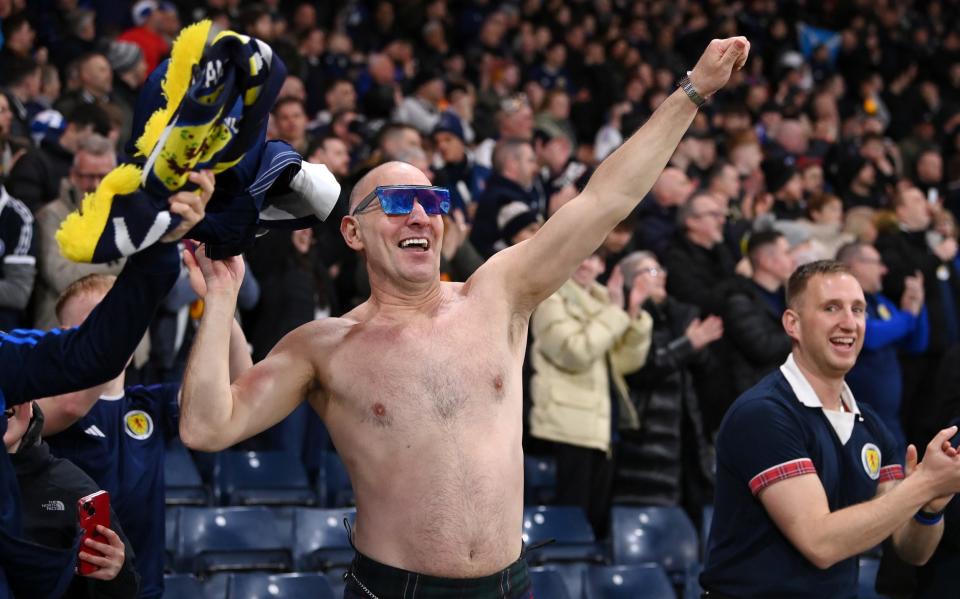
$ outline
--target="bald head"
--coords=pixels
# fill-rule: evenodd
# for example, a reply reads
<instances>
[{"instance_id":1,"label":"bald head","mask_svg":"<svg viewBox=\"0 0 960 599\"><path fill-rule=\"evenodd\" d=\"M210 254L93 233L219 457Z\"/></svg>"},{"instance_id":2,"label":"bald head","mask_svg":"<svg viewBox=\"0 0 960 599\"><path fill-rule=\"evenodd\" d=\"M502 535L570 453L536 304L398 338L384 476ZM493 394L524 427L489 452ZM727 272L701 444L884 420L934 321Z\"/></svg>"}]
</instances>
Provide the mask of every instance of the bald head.
<instances>
[{"instance_id":1,"label":"bald head","mask_svg":"<svg viewBox=\"0 0 960 599\"><path fill-rule=\"evenodd\" d=\"M357 204L378 186L393 185L432 185L424 173L410 164L396 161L392 161L383 164L373 169L361 178L355 186L350 196L349 213L351 213Z\"/></svg>"}]
</instances>

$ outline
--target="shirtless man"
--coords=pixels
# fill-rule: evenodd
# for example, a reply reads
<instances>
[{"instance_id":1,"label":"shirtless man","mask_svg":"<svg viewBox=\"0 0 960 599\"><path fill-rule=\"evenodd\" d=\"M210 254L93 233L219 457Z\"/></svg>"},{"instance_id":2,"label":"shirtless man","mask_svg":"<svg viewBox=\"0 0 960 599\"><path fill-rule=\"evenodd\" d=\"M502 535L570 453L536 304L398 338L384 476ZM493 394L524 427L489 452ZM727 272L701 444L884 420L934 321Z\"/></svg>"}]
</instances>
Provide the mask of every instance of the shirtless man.
<instances>
[{"instance_id":1,"label":"shirtless man","mask_svg":"<svg viewBox=\"0 0 960 599\"><path fill-rule=\"evenodd\" d=\"M697 112L696 93L705 98L722 87L747 58L749 43L743 37L712 41L689 76L694 92L677 89L640 131L602 163L582 193L551 217L533 238L494 255L464 283L440 283L439 266L443 229L439 191L422 190L404 205L398 185L430 186L426 177L413 166L394 162L375 168L356 185L340 229L349 247L365 256L372 291L370 299L341 318L313 321L288 334L263 360L230 385L228 362L229 332L243 270L241 260L209 261L200 252L190 275L206 280L206 307L183 382L180 433L187 446L206 451L219 451L274 425L306 399L322 417L349 472L358 504L353 540L358 553L347 578L345 597L408 597L417 590L437 596L530 597L530 585L520 543L523 502L521 370L530 315L539 302L553 293L642 199L664 167Z\"/></svg>"}]
</instances>

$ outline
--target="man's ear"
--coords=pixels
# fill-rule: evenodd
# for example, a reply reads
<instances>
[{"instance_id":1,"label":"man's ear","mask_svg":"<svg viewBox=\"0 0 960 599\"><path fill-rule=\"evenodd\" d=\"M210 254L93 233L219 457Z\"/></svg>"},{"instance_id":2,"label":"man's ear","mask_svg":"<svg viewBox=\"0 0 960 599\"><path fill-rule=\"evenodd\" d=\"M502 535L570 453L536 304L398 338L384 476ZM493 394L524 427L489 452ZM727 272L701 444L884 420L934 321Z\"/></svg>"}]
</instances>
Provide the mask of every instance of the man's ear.
<instances>
[{"instance_id":1,"label":"man's ear","mask_svg":"<svg viewBox=\"0 0 960 599\"><path fill-rule=\"evenodd\" d=\"M359 223L355 217L347 215L342 218L340 226L340 230L346 244L354 251L361 251L363 248L363 243L360 236L359 229Z\"/></svg>"},{"instance_id":2,"label":"man's ear","mask_svg":"<svg viewBox=\"0 0 960 599\"><path fill-rule=\"evenodd\" d=\"M799 335L799 314L791 308L787 308L782 315L782 325L785 331L792 339L797 340Z\"/></svg>"}]
</instances>

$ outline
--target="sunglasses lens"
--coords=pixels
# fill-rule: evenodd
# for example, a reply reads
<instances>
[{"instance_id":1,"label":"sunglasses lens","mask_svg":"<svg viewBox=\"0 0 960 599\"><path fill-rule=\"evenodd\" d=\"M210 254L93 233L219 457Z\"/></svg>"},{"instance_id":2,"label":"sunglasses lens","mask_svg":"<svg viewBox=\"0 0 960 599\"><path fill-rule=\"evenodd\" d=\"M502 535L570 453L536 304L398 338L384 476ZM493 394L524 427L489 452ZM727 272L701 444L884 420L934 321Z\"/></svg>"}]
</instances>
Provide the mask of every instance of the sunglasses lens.
<instances>
[{"instance_id":1,"label":"sunglasses lens","mask_svg":"<svg viewBox=\"0 0 960 599\"><path fill-rule=\"evenodd\" d=\"M420 204L428 215L438 215L448 213L450 205L449 191L442 188L384 188L377 191L383 211L388 215L406 215L412 211L414 199Z\"/></svg>"}]
</instances>

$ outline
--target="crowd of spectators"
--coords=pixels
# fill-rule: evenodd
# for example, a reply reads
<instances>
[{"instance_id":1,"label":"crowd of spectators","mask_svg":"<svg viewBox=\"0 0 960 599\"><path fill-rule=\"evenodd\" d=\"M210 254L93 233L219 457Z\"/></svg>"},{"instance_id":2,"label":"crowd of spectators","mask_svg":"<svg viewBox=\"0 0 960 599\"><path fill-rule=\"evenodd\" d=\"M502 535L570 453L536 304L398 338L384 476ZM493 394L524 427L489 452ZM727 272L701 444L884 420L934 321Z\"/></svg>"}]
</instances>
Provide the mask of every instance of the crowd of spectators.
<instances>
[{"instance_id":1,"label":"crowd of spectators","mask_svg":"<svg viewBox=\"0 0 960 599\"><path fill-rule=\"evenodd\" d=\"M710 496L713 435L732 400L785 360L792 346L780 323L785 283L797 264L834 256L851 266L867 295L869 316L864 352L849 381L857 400L874 405L901 443L923 443L960 412L955 379L960 353L960 263L956 224L960 211L960 6L952 0L820 2L684 0L524 0L279 2L141 0L118 11L116 3L93 0L0 0L0 182L0 329L53 326L56 296L84 274L120 272L121 264L75 265L59 256L53 236L60 222L116 163L130 130L138 89L168 51L180 27L201 18L269 42L290 71L272 113L269 136L287 141L308 160L325 164L341 183L344 199L360 176L389 159L408 162L451 191L453 208L445 220L441 270L445 280L462 281L495 252L528 238L583 186L597 164L649 117L712 38L745 34L754 48L747 66L703 108L646 199L532 320L525 398L528 451L568 456L560 465L573 473L559 487L586 508L599 532L605 520L595 501L682 504L695 519ZM257 361L284 335L307 320L344 314L370 292L360 259L345 247L338 228L347 203L343 200L326 222L305 231L268 234L246 257L250 268L240 316ZM200 306L184 281L165 304L129 376L144 382L177 382ZM303 434L266 434L260 443L304 452ZM280 428L303 431L312 415L300 409ZM574 419L575 394L594 422ZM574 496L594 484L603 488L602 498ZM595 452L571 457L570 446ZM594 427L590 435L563 427Z\"/></svg>"}]
</instances>

